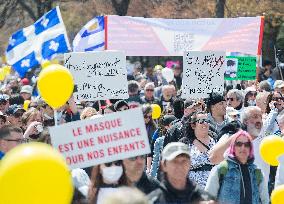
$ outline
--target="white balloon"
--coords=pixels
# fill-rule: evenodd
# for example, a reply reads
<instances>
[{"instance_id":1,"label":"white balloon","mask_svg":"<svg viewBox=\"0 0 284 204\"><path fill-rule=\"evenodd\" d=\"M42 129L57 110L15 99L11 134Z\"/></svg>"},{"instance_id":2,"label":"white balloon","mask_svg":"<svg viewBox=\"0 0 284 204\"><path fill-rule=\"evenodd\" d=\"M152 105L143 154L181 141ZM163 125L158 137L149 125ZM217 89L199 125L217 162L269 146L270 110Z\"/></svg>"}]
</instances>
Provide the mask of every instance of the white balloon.
<instances>
[{"instance_id":1,"label":"white balloon","mask_svg":"<svg viewBox=\"0 0 284 204\"><path fill-rule=\"evenodd\" d=\"M164 68L163 70L162 68L162 75L166 80L167 82L171 82L174 78L174 73L172 69L168 68Z\"/></svg>"}]
</instances>

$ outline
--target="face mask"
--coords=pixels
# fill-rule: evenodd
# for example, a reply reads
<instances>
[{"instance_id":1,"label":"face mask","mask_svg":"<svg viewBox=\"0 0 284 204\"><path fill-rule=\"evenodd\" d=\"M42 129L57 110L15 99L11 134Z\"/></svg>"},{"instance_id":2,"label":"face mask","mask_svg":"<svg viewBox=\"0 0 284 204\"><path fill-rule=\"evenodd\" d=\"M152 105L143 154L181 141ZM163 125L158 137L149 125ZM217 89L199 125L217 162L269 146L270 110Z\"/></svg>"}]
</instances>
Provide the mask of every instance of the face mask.
<instances>
[{"instance_id":1,"label":"face mask","mask_svg":"<svg viewBox=\"0 0 284 204\"><path fill-rule=\"evenodd\" d=\"M120 178L122 176L123 170L122 166L112 166L110 167L106 167L102 169L102 172L103 180L108 183L116 183Z\"/></svg>"},{"instance_id":2,"label":"face mask","mask_svg":"<svg viewBox=\"0 0 284 204\"><path fill-rule=\"evenodd\" d=\"M256 106L256 100L248 100L248 105L251 106Z\"/></svg>"}]
</instances>

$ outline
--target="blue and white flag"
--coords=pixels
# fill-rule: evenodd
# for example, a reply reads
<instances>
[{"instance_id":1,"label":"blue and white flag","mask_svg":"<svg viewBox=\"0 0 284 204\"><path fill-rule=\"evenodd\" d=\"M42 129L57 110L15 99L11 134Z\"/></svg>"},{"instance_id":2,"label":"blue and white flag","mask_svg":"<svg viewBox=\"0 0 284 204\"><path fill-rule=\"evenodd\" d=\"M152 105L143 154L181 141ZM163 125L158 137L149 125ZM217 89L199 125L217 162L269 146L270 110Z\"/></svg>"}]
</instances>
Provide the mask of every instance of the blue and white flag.
<instances>
[{"instance_id":1,"label":"blue and white flag","mask_svg":"<svg viewBox=\"0 0 284 204\"><path fill-rule=\"evenodd\" d=\"M7 62L19 73L21 77L24 77L27 71L43 62L45 60L49 60L55 57L59 53L65 53L69 51L70 47L64 23L63 22L59 8L58 6L47 13L39 19L32 25L17 31L18 32L13 33L9 40L9 43L6 52Z\"/></svg>"},{"instance_id":2,"label":"blue and white flag","mask_svg":"<svg viewBox=\"0 0 284 204\"><path fill-rule=\"evenodd\" d=\"M104 50L105 42L105 29L104 16L97 16L88 22L79 32L75 37L73 41L73 51L76 52L81 52L92 51L96 50L97 51Z\"/></svg>"}]
</instances>

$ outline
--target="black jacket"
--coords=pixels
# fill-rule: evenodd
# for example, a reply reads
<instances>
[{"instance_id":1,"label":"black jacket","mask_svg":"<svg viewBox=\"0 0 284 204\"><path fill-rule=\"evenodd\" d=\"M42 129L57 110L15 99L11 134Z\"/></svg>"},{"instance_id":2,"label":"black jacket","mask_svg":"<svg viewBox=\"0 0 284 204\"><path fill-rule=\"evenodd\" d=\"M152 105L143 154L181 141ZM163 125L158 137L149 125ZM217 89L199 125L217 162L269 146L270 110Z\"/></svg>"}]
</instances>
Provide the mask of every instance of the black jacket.
<instances>
[{"instance_id":1,"label":"black jacket","mask_svg":"<svg viewBox=\"0 0 284 204\"><path fill-rule=\"evenodd\" d=\"M160 188L156 190L149 194L148 195L149 203L152 204L162 204L166 203L173 204L188 204L192 203L193 204L197 203L196 204L200 201L206 201L213 200L211 196L206 192L200 189L194 184L189 180L188 179L187 185L185 190L178 190L171 186L171 184L165 180L160 186Z\"/></svg>"},{"instance_id":2,"label":"black jacket","mask_svg":"<svg viewBox=\"0 0 284 204\"><path fill-rule=\"evenodd\" d=\"M139 190L146 194L148 194L153 191L159 188L160 184L158 181L152 178L147 176L145 172L143 172L142 177L140 179L135 185Z\"/></svg>"}]
</instances>

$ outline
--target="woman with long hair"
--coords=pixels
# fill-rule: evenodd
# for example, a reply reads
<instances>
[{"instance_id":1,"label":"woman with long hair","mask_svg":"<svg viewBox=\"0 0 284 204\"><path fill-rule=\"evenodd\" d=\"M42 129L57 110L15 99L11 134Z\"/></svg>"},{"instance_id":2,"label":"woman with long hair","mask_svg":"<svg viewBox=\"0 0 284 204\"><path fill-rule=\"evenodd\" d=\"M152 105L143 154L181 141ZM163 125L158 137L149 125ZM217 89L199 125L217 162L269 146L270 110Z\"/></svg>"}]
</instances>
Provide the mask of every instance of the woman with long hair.
<instances>
[{"instance_id":1,"label":"woman with long hair","mask_svg":"<svg viewBox=\"0 0 284 204\"><path fill-rule=\"evenodd\" d=\"M127 186L127 179L126 177L124 168L121 160L118 161L116 161L102 164L93 167L91 175L91 184L90 184L88 196L89 204L101 204L104 198L113 192L117 191L117 187L123 186Z\"/></svg>"}]
</instances>

